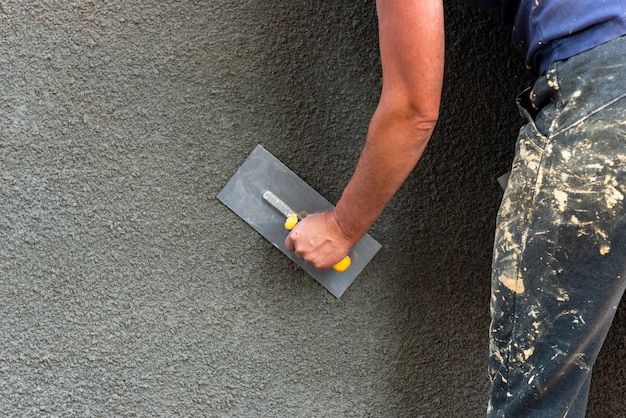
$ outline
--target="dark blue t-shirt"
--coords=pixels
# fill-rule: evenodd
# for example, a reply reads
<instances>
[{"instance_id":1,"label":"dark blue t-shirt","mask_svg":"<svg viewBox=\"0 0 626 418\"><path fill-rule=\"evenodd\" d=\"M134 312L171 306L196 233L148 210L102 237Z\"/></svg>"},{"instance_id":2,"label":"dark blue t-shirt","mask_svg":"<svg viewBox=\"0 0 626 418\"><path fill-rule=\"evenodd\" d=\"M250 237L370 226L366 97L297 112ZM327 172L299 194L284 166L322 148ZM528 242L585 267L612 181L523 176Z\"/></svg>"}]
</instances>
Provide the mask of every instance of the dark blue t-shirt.
<instances>
[{"instance_id":1,"label":"dark blue t-shirt","mask_svg":"<svg viewBox=\"0 0 626 418\"><path fill-rule=\"evenodd\" d=\"M513 43L525 53L527 67L534 74L542 74L551 63L570 57L613 39L626 34L626 0L460 0L464 3L481 7L501 7L504 26L512 31Z\"/></svg>"}]
</instances>

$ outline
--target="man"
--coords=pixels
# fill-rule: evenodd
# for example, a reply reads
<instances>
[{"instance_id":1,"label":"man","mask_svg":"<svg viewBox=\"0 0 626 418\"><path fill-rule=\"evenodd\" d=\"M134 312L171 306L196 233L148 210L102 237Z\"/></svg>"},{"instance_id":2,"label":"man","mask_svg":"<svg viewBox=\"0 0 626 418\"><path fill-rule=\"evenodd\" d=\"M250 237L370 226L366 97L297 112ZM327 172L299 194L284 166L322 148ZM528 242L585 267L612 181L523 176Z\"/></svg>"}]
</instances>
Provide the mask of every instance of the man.
<instances>
[{"instance_id":1,"label":"man","mask_svg":"<svg viewBox=\"0 0 626 418\"><path fill-rule=\"evenodd\" d=\"M622 0L466 0L469 4L502 6L504 23L511 28L515 44L525 53L528 69L538 77L533 87L519 95L518 104L527 123L520 132L512 171L498 217L493 260L489 372L492 383L488 411L489 417L584 417L592 368L626 286L626 123L626 3ZM344 257L373 224L419 160L437 122L443 77L444 33L442 0L377 0L383 79L381 99L370 123L365 145L354 173L334 211L306 217L286 238L286 247L317 268L326 269Z\"/></svg>"}]
</instances>

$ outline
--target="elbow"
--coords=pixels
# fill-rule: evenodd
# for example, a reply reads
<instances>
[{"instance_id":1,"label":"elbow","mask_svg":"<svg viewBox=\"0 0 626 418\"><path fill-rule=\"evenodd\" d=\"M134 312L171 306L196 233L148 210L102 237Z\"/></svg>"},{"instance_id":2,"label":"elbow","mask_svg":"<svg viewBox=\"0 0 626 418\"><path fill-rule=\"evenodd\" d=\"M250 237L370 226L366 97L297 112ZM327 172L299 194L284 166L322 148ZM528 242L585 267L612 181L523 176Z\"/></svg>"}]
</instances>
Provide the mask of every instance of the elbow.
<instances>
[{"instance_id":1,"label":"elbow","mask_svg":"<svg viewBox=\"0 0 626 418\"><path fill-rule=\"evenodd\" d=\"M433 91L426 94L416 94L409 89L395 90L390 89L386 91L384 89L377 107L377 112L388 122L403 125L412 130L424 132L432 132L436 125L439 118L440 91Z\"/></svg>"},{"instance_id":2,"label":"elbow","mask_svg":"<svg viewBox=\"0 0 626 418\"><path fill-rule=\"evenodd\" d=\"M368 140L371 141L381 142L404 150L407 157L411 156L417 160L424 150L432 135L438 120L439 113L436 109L428 112L408 106L390 106L384 105L378 107L370 123L368 135Z\"/></svg>"},{"instance_id":3,"label":"elbow","mask_svg":"<svg viewBox=\"0 0 626 418\"><path fill-rule=\"evenodd\" d=\"M384 120L399 127L402 126L412 131L422 133L432 133L438 121L439 115L439 102L428 104L422 103L412 100L403 100L397 98L393 100L381 100L377 111Z\"/></svg>"},{"instance_id":4,"label":"elbow","mask_svg":"<svg viewBox=\"0 0 626 418\"><path fill-rule=\"evenodd\" d=\"M398 108L397 112L403 116L410 126L419 131L432 131L435 127L439 118L439 109L440 101L437 95L437 99L421 99L418 97L412 97L401 100L397 100Z\"/></svg>"},{"instance_id":5,"label":"elbow","mask_svg":"<svg viewBox=\"0 0 626 418\"><path fill-rule=\"evenodd\" d=\"M414 129L421 132L432 132L434 129L438 121L439 115L438 109L434 109L429 112L419 111L413 111L409 117L409 122Z\"/></svg>"}]
</instances>

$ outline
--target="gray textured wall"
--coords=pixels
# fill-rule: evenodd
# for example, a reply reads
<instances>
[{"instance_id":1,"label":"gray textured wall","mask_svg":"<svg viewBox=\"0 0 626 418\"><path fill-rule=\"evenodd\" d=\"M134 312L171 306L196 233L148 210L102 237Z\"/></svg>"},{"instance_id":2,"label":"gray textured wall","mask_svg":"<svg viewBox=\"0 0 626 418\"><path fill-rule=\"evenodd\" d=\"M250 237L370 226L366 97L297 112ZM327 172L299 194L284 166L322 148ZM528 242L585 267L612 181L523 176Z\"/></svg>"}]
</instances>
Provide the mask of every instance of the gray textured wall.
<instances>
[{"instance_id":1,"label":"gray textured wall","mask_svg":"<svg viewBox=\"0 0 626 418\"><path fill-rule=\"evenodd\" d=\"M304 1L296 2L228 1L1 2L0 8L0 416L412 417L480 417L485 410L489 275L493 223L501 193L494 178L507 170L520 121L513 104L514 94L529 82L494 13L447 3L448 56L441 122L421 163L370 233L385 246L340 301L330 295L214 198L252 148L259 142L333 202L337 200L355 164L380 86L374 2ZM621 360L626 353L623 331L626 315L622 309L596 368L589 417L623 416L626 412L621 398L626 382Z\"/></svg>"}]
</instances>

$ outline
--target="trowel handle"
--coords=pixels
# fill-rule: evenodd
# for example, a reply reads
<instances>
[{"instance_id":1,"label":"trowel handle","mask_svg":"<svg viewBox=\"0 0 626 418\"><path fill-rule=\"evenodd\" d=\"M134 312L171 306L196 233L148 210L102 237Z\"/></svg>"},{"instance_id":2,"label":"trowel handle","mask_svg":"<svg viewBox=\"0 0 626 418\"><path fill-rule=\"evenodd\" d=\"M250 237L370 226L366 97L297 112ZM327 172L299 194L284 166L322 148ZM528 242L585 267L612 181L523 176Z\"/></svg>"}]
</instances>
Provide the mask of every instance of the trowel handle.
<instances>
[{"instance_id":1,"label":"trowel handle","mask_svg":"<svg viewBox=\"0 0 626 418\"><path fill-rule=\"evenodd\" d=\"M351 257L347 256L337 263L333 265L333 269L337 271L338 272L344 272L350 267L351 263Z\"/></svg>"},{"instance_id":2,"label":"trowel handle","mask_svg":"<svg viewBox=\"0 0 626 418\"><path fill-rule=\"evenodd\" d=\"M350 267L351 263L351 257L347 256L337 263L333 265L333 269L338 272L344 272ZM285 228L290 231L295 227L299 220L297 215L290 215L286 220L285 224Z\"/></svg>"}]
</instances>

